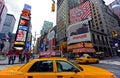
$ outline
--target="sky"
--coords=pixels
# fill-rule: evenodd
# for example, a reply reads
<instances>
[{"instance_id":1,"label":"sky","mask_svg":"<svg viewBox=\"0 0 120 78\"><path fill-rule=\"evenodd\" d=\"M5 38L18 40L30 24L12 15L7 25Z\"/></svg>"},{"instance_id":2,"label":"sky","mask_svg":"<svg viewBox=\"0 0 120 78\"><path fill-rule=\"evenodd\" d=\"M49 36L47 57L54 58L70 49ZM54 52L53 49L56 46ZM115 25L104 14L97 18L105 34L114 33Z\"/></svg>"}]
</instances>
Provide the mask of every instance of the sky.
<instances>
[{"instance_id":1,"label":"sky","mask_svg":"<svg viewBox=\"0 0 120 78\"><path fill-rule=\"evenodd\" d=\"M42 28L44 21L48 21L53 22L53 26L57 25L56 24L56 11L54 12L51 11L52 0L4 0L6 5L8 9L8 13L11 14L13 14L15 16L16 20L16 21L13 33L15 33L17 29L20 15L22 10L23 10L24 4L28 4L32 7L31 10L31 16L32 30L32 34L35 35L35 31L39 36L40 32L40 31ZM107 5L113 1L115 0L104 0ZM57 0L55 0L56 3Z\"/></svg>"}]
</instances>

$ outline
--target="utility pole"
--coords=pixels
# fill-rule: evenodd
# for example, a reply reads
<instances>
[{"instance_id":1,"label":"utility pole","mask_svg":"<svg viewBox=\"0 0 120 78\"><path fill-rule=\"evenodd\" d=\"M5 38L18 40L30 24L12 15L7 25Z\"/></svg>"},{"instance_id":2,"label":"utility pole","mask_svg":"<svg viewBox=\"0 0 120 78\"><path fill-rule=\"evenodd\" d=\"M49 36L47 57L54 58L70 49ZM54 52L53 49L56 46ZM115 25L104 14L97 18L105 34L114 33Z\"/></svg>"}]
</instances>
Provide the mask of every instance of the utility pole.
<instances>
[{"instance_id":1,"label":"utility pole","mask_svg":"<svg viewBox=\"0 0 120 78\"><path fill-rule=\"evenodd\" d=\"M35 36L33 38L34 43L33 46L33 52L35 52L35 48L36 44L35 46L36 36L36 30L35 32Z\"/></svg>"}]
</instances>

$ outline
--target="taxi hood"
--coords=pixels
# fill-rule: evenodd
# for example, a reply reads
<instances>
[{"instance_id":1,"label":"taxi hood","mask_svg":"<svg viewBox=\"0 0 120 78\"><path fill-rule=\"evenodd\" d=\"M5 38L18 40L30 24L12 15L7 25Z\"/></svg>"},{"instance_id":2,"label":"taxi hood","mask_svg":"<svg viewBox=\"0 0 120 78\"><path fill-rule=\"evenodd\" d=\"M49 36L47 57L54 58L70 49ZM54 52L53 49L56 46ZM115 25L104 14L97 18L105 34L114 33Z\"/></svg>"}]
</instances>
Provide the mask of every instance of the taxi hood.
<instances>
[{"instance_id":1,"label":"taxi hood","mask_svg":"<svg viewBox=\"0 0 120 78\"><path fill-rule=\"evenodd\" d=\"M1 70L0 71L1 72L5 72L16 71L22 66L24 65L17 65L15 66L11 66L7 68L5 68Z\"/></svg>"},{"instance_id":2,"label":"taxi hood","mask_svg":"<svg viewBox=\"0 0 120 78\"><path fill-rule=\"evenodd\" d=\"M113 74L111 72L107 70L96 66L87 65L83 65L77 64L81 67L82 67L84 72L86 73L97 74L101 74L101 72L104 74L110 74L108 75Z\"/></svg>"}]
</instances>

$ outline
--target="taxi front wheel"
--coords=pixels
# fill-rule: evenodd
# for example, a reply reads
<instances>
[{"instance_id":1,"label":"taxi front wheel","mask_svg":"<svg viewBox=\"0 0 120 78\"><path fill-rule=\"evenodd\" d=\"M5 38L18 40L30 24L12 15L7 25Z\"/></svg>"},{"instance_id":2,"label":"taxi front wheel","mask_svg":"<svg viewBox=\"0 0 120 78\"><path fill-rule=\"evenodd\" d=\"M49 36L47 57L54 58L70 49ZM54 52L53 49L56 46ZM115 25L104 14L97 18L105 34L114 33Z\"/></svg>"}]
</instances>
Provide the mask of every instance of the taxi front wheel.
<instances>
[{"instance_id":1,"label":"taxi front wheel","mask_svg":"<svg viewBox=\"0 0 120 78\"><path fill-rule=\"evenodd\" d=\"M97 64L100 62L97 60L96 63Z\"/></svg>"},{"instance_id":2,"label":"taxi front wheel","mask_svg":"<svg viewBox=\"0 0 120 78\"><path fill-rule=\"evenodd\" d=\"M89 64L89 61L86 61L86 64Z\"/></svg>"}]
</instances>

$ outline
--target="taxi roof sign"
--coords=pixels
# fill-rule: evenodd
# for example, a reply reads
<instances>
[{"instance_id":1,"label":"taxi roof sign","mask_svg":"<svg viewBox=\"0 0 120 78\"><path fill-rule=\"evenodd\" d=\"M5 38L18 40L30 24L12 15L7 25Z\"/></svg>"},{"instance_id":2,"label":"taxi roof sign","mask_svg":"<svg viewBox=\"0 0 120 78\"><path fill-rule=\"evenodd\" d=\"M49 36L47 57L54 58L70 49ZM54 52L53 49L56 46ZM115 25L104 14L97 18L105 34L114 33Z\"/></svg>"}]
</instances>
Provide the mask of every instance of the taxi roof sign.
<instances>
[{"instance_id":1,"label":"taxi roof sign","mask_svg":"<svg viewBox=\"0 0 120 78\"><path fill-rule=\"evenodd\" d=\"M39 57L62 57L63 56L62 52L58 50L53 51L51 50L47 50L49 51L41 52L39 53Z\"/></svg>"}]
</instances>

